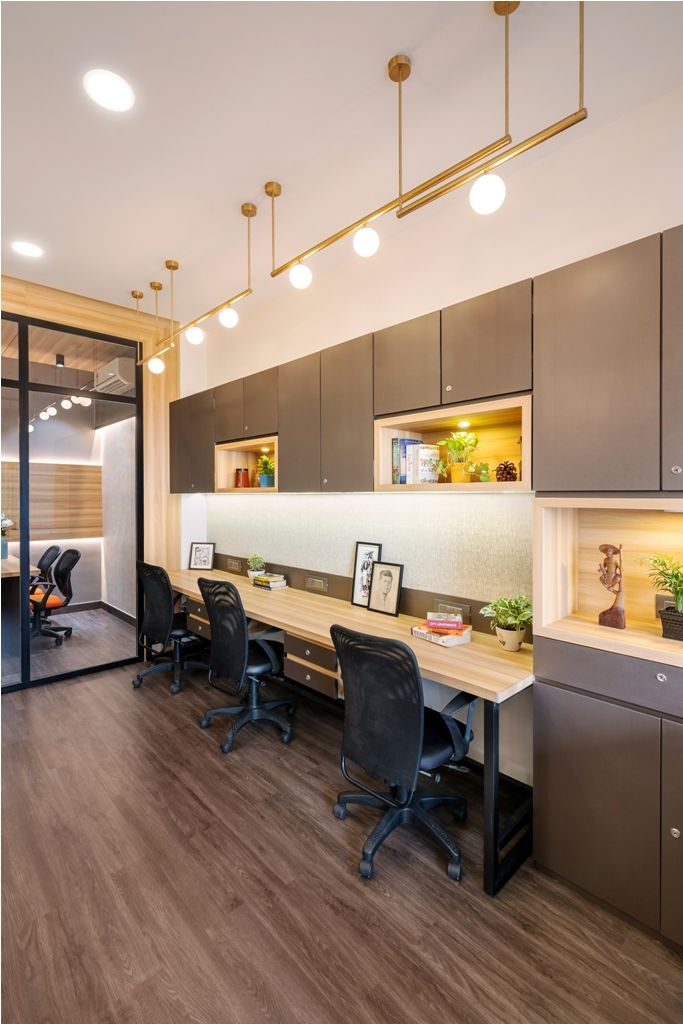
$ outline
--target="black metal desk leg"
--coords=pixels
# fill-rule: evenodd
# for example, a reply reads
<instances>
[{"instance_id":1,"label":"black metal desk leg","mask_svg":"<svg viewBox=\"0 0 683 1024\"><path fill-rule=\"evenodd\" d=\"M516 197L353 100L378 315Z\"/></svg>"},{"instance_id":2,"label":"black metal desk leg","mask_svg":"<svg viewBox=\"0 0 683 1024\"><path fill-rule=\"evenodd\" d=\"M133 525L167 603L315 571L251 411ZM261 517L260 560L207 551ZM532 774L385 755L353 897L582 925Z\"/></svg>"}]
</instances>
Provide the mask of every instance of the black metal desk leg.
<instances>
[{"instance_id":1,"label":"black metal desk leg","mask_svg":"<svg viewBox=\"0 0 683 1024\"><path fill-rule=\"evenodd\" d=\"M498 890L499 826L500 821L499 808L499 705L491 701L484 701L484 891L489 895L494 895Z\"/></svg>"}]
</instances>

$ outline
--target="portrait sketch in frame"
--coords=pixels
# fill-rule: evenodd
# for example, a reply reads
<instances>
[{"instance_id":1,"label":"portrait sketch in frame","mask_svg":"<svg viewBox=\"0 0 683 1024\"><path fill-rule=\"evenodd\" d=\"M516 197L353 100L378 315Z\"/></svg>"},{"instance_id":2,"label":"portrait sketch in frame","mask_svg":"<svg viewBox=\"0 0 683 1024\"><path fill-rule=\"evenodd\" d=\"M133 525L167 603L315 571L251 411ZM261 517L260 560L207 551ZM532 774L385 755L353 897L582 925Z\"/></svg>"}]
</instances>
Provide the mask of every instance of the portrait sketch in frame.
<instances>
[{"instance_id":1,"label":"portrait sketch in frame","mask_svg":"<svg viewBox=\"0 0 683 1024\"><path fill-rule=\"evenodd\" d=\"M375 561L381 558L382 545L378 543L366 542L356 542L351 603L358 606L367 607L370 593L370 583L372 572L372 567Z\"/></svg>"},{"instance_id":2,"label":"portrait sketch in frame","mask_svg":"<svg viewBox=\"0 0 683 1024\"><path fill-rule=\"evenodd\" d=\"M190 552L189 569L208 570L213 570L214 560L215 543L205 542L192 542Z\"/></svg>"},{"instance_id":3,"label":"portrait sketch in frame","mask_svg":"<svg viewBox=\"0 0 683 1024\"><path fill-rule=\"evenodd\" d=\"M395 616L399 615L399 606L402 582L403 564L384 562L378 560L373 563L370 585L370 592L368 606L369 610Z\"/></svg>"}]
</instances>

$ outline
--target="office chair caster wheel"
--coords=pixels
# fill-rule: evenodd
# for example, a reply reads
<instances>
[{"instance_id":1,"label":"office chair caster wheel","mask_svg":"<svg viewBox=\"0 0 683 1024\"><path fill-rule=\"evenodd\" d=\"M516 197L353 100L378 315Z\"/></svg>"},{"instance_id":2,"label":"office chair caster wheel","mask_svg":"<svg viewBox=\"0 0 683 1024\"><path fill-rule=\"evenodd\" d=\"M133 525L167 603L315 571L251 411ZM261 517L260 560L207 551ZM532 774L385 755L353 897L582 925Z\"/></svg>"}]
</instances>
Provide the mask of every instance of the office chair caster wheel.
<instances>
[{"instance_id":1,"label":"office chair caster wheel","mask_svg":"<svg viewBox=\"0 0 683 1024\"><path fill-rule=\"evenodd\" d=\"M55 639L55 646L57 647L62 646L63 642L63 639L64 638L60 637Z\"/></svg>"},{"instance_id":2,"label":"office chair caster wheel","mask_svg":"<svg viewBox=\"0 0 683 1024\"><path fill-rule=\"evenodd\" d=\"M132 687L138 689L136 688L140 688L142 681L141 677L138 674L132 681Z\"/></svg>"},{"instance_id":3,"label":"office chair caster wheel","mask_svg":"<svg viewBox=\"0 0 683 1024\"><path fill-rule=\"evenodd\" d=\"M281 739L284 744L288 744L292 742L294 737L293 731L290 727L290 729L283 731Z\"/></svg>"},{"instance_id":4,"label":"office chair caster wheel","mask_svg":"<svg viewBox=\"0 0 683 1024\"><path fill-rule=\"evenodd\" d=\"M460 823L466 822L468 814L467 808L466 806L462 808L454 808L453 813L454 819Z\"/></svg>"},{"instance_id":5,"label":"office chair caster wheel","mask_svg":"<svg viewBox=\"0 0 683 1024\"><path fill-rule=\"evenodd\" d=\"M64 633L64 638L68 638L71 637L72 633L72 628L68 628Z\"/></svg>"},{"instance_id":6,"label":"office chair caster wheel","mask_svg":"<svg viewBox=\"0 0 683 1024\"><path fill-rule=\"evenodd\" d=\"M296 705L292 704L288 705L286 711L287 711L287 715L291 717L294 716L296 709Z\"/></svg>"},{"instance_id":7,"label":"office chair caster wheel","mask_svg":"<svg viewBox=\"0 0 683 1024\"><path fill-rule=\"evenodd\" d=\"M460 881L462 877L462 867L460 862L453 861L449 861L447 868L447 874L449 878L456 881Z\"/></svg>"},{"instance_id":8,"label":"office chair caster wheel","mask_svg":"<svg viewBox=\"0 0 683 1024\"><path fill-rule=\"evenodd\" d=\"M228 742L221 743L220 749L223 754L227 754L231 752L233 746L232 741Z\"/></svg>"},{"instance_id":9,"label":"office chair caster wheel","mask_svg":"<svg viewBox=\"0 0 683 1024\"><path fill-rule=\"evenodd\" d=\"M361 860L359 867L359 873L363 878L368 879L372 879L374 872L374 867L372 862L365 860Z\"/></svg>"},{"instance_id":10,"label":"office chair caster wheel","mask_svg":"<svg viewBox=\"0 0 683 1024\"><path fill-rule=\"evenodd\" d=\"M348 816L348 810L346 806L337 802L333 806L333 814L337 819L342 820L346 819Z\"/></svg>"},{"instance_id":11,"label":"office chair caster wheel","mask_svg":"<svg viewBox=\"0 0 683 1024\"><path fill-rule=\"evenodd\" d=\"M177 695L181 691L182 685L180 682L173 684L170 688L170 694Z\"/></svg>"},{"instance_id":12,"label":"office chair caster wheel","mask_svg":"<svg viewBox=\"0 0 683 1024\"><path fill-rule=\"evenodd\" d=\"M199 721L200 728L206 729L210 726L212 721L210 717L205 714Z\"/></svg>"}]
</instances>

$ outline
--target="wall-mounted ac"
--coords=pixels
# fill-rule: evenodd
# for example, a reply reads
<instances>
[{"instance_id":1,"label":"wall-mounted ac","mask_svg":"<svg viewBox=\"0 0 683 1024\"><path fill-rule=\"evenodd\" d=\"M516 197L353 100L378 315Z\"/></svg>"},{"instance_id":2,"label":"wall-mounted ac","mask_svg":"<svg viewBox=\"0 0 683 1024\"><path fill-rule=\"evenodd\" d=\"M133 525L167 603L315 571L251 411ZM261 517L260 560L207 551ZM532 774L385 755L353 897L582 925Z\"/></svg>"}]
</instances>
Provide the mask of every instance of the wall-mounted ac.
<instances>
[{"instance_id":1,"label":"wall-mounted ac","mask_svg":"<svg viewBox=\"0 0 683 1024\"><path fill-rule=\"evenodd\" d=\"M95 370L94 377L94 391L110 394L122 394L128 392L133 388L135 380L135 359L119 357L112 360L103 366Z\"/></svg>"}]
</instances>

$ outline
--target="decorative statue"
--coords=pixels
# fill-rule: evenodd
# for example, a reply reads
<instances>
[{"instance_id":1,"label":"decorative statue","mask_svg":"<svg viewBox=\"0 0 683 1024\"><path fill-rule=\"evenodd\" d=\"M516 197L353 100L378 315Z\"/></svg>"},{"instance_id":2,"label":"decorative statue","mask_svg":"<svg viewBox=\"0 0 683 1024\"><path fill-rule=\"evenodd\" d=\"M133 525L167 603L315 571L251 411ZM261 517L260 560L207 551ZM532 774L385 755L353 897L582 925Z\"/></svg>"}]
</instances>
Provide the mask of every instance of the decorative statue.
<instances>
[{"instance_id":1,"label":"decorative statue","mask_svg":"<svg viewBox=\"0 0 683 1024\"><path fill-rule=\"evenodd\" d=\"M611 593L615 595L613 603L611 607L601 612L598 619L600 625L623 629L625 625L624 597L622 567L622 545L602 544L598 549L606 556L598 566L599 579L603 586Z\"/></svg>"}]
</instances>

